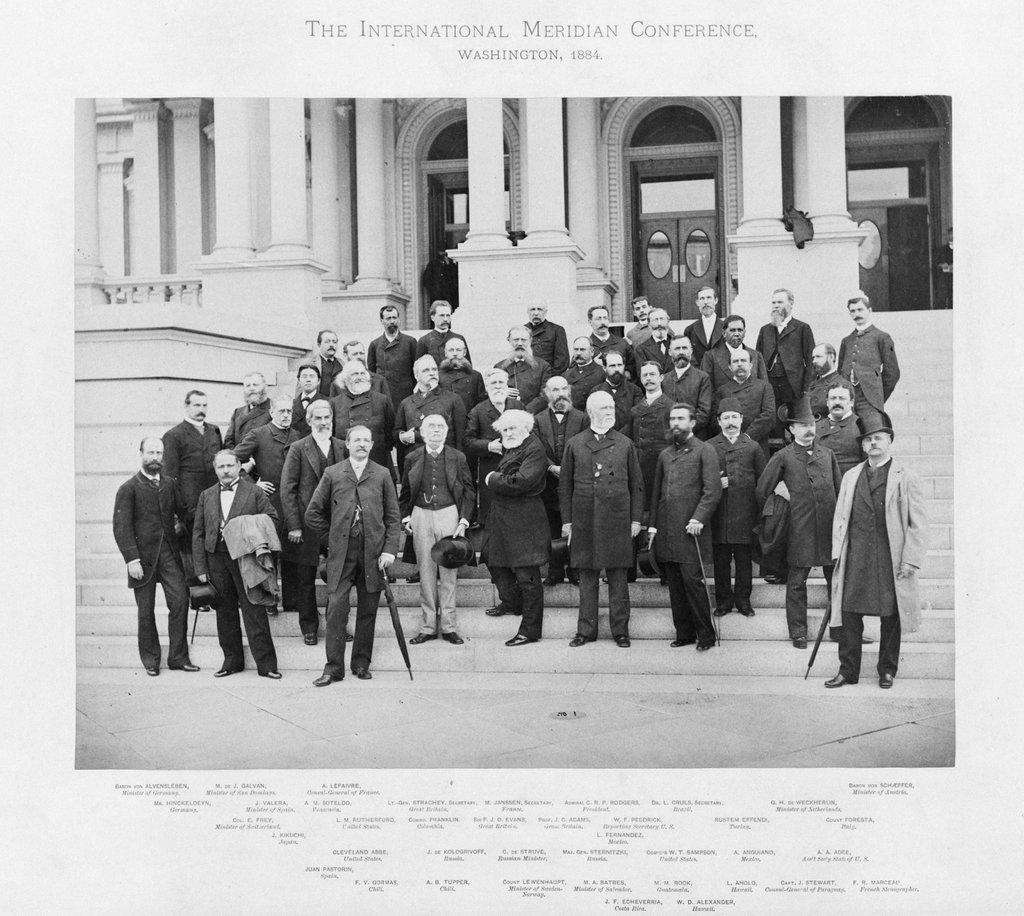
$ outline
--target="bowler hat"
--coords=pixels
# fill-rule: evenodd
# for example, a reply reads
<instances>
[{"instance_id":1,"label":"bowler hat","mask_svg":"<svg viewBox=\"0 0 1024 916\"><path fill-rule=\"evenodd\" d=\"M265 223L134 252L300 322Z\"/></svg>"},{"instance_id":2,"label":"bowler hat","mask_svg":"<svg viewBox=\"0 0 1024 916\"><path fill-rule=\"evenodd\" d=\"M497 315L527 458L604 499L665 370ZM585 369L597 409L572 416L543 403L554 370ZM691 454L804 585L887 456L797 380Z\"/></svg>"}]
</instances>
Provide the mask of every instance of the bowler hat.
<instances>
[{"instance_id":1,"label":"bowler hat","mask_svg":"<svg viewBox=\"0 0 1024 916\"><path fill-rule=\"evenodd\" d=\"M472 545L466 537L447 536L442 538L435 543L431 549L431 558L438 566L448 569L455 569L469 564L474 557L474 551Z\"/></svg>"},{"instance_id":2,"label":"bowler hat","mask_svg":"<svg viewBox=\"0 0 1024 916\"><path fill-rule=\"evenodd\" d=\"M894 440L894 434L890 418L885 412L874 412L869 414L866 418L857 417L858 434L858 441L877 432L883 432L888 433Z\"/></svg>"},{"instance_id":3,"label":"bowler hat","mask_svg":"<svg viewBox=\"0 0 1024 916\"><path fill-rule=\"evenodd\" d=\"M722 399L717 408L717 415L720 416L726 412L733 412L742 414L742 408L740 402L737 398L727 397Z\"/></svg>"},{"instance_id":4,"label":"bowler hat","mask_svg":"<svg viewBox=\"0 0 1024 916\"><path fill-rule=\"evenodd\" d=\"M787 424L796 423L800 423L813 425L817 422L811 410L809 399L806 395L794 401L792 410L791 412L788 405L782 405L777 412L780 421Z\"/></svg>"},{"instance_id":5,"label":"bowler hat","mask_svg":"<svg viewBox=\"0 0 1024 916\"><path fill-rule=\"evenodd\" d=\"M558 566L568 566L570 562L568 538L561 537L553 540L552 539L550 553L550 564Z\"/></svg>"},{"instance_id":6,"label":"bowler hat","mask_svg":"<svg viewBox=\"0 0 1024 916\"><path fill-rule=\"evenodd\" d=\"M203 611L211 609L217 609L220 600L219 595L212 583L208 582L195 585L189 587L189 595L190 609L198 611Z\"/></svg>"},{"instance_id":7,"label":"bowler hat","mask_svg":"<svg viewBox=\"0 0 1024 916\"><path fill-rule=\"evenodd\" d=\"M647 578L661 578L663 574L657 562L653 546L652 539L645 532L644 537L644 545L637 551L637 565L640 576Z\"/></svg>"}]
</instances>

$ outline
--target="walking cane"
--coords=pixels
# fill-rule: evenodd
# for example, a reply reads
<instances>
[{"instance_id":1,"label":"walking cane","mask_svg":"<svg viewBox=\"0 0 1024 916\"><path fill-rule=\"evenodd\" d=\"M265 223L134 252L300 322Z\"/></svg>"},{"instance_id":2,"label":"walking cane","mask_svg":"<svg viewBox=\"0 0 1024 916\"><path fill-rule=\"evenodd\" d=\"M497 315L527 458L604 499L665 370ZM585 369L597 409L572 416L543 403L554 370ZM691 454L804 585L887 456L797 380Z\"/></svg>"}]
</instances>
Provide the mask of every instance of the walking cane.
<instances>
[{"instance_id":1,"label":"walking cane","mask_svg":"<svg viewBox=\"0 0 1024 916\"><path fill-rule=\"evenodd\" d=\"M821 625L817 634L804 678L806 680L815 661L826 628L830 622L830 616L831 606L827 605L823 616Z\"/></svg>"},{"instance_id":2,"label":"walking cane","mask_svg":"<svg viewBox=\"0 0 1024 916\"><path fill-rule=\"evenodd\" d=\"M705 590L708 603L708 612L713 631L716 637L716 645L720 646L720 634L719 627L711 610L712 605L710 591L707 582L704 565L699 545L699 539L698 535L691 535L694 539L698 557L701 568L701 575Z\"/></svg>"}]
</instances>

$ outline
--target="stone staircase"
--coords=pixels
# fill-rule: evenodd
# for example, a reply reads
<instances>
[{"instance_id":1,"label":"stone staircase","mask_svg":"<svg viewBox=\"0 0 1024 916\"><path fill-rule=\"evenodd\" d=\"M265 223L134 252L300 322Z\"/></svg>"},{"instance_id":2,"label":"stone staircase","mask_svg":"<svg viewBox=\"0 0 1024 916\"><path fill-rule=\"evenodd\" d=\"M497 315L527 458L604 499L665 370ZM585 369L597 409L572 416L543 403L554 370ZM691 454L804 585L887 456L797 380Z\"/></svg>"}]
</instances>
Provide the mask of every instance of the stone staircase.
<instances>
[{"instance_id":1,"label":"stone staircase","mask_svg":"<svg viewBox=\"0 0 1024 916\"><path fill-rule=\"evenodd\" d=\"M498 602L484 570L467 569L459 576L458 629L467 642L458 648L439 640L410 648L413 671L697 674L747 676L802 676L809 654L793 649L786 638L784 586L768 586L755 577L753 619L731 614L719 619L722 647L706 653L668 647L674 636L666 590L655 581L643 580L631 585L633 648L622 651L608 639L607 590L602 586L599 642L575 650L566 645L575 632L578 603L577 589L565 584L545 590L544 639L535 645L510 650L502 644L516 632L518 617L489 618L482 610ZM896 430L895 453L921 475L931 522L929 555L921 572L922 626L918 634L904 634L900 667L902 678L950 680L954 677L954 590L952 368L951 316L950 312L881 315L879 323L894 336L903 376L887 406ZM77 556L76 619L78 666L86 668L137 668L136 609L125 583L123 563L114 546L110 523L115 488L134 470L122 462L124 450L111 448L102 429L79 430L80 451L77 466ZM315 675L323 666L323 643L314 648L303 645L295 616L283 614L270 620L281 669ZM384 602L378 615L373 664L375 671L405 671ZM191 651L193 660L206 670L215 671L221 660L213 614L200 614ZM418 587L403 581L411 569L397 564L393 590L407 638L419 630ZM824 579L811 577L808 588L811 630L816 633L825 605ZM835 645L825 642L814 671L818 674L835 673ZM865 649L864 671L873 669L876 654L871 645ZM158 600L158 628L166 637L166 617ZM865 631L877 639L877 619L869 619ZM325 586L318 582L320 608L326 603ZM190 634L195 615L189 612Z\"/></svg>"}]
</instances>

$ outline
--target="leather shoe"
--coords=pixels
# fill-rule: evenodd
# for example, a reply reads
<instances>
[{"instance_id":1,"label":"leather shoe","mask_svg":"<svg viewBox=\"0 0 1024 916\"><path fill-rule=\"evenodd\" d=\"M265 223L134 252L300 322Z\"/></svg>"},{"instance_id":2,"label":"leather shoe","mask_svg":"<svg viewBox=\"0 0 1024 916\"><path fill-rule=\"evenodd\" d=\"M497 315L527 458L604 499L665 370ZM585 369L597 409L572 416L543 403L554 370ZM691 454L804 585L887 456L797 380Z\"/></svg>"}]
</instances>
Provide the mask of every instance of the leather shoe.
<instances>
[{"instance_id":1,"label":"leather shoe","mask_svg":"<svg viewBox=\"0 0 1024 916\"><path fill-rule=\"evenodd\" d=\"M152 677L155 677L159 675L159 667L145 667L146 674Z\"/></svg>"},{"instance_id":2,"label":"leather shoe","mask_svg":"<svg viewBox=\"0 0 1024 916\"><path fill-rule=\"evenodd\" d=\"M281 672L274 670L259 674L261 677L265 677L271 679L277 680L282 678Z\"/></svg>"},{"instance_id":3,"label":"leather shoe","mask_svg":"<svg viewBox=\"0 0 1024 916\"><path fill-rule=\"evenodd\" d=\"M178 670L188 672L197 672L200 670L199 666L194 665L189 662L173 668L170 670Z\"/></svg>"},{"instance_id":4,"label":"leather shoe","mask_svg":"<svg viewBox=\"0 0 1024 916\"><path fill-rule=\"evenodd\" d=\"M808 644L806 637L793 638L792 643L793 647L800 649L806 649Z\"/></svg>"},{"instance_id":5,"label":"leather shoe","mask_svg":"<svg viewBox=\"0 0 1024 916\"><path fill-rule=\"evenodd\" d=\"M455 631L448 633L442 633L442 639L454 645L460 645L464 644L464 640Z\"/></svg>"},{"instance_id":6,"label":"leather shoe","mask_svg":"<svg viewBox=\"0 0 1024 916\"><path fill-rule=\"evenodd\" d=\"M549 576L544 579L542 584L546 587L551 587L560 584L564 581L562 578L554 578Z\"/></svg>"},{"instance_id":7,"label":"leather shoe","mask_svg":"<svg viewBox=\"0 0 1024 916\"><path fill-rule=\"evenodd\" d=\"M696 647L696 651L701 652L707 651L715 646L714 641L709 643L699 643Z\"/></svg>"},{"instance_id":8,"label":"leather shoe","mask_svg":"<svg viewBox=\"0 0 1024 916\"><path fill-rule=\"evenodd\" d=\"M670 647L675 648L682 647L695 644L696 640L692 639L684 640L677 639L670 643Z\"/></svg>"},{"instance_id":9,"label":"leather shoe","mask_svg":"<svg viewBox=\"0 0 1024 916\"><path fill-rule=\"evenodd\" d=\"M266 614L270 617L277 617L279 612L277 607L267 608Z\"/></svg>"},{"instance_id":10,"label":"leather shoe","mask_svg":"<svg viewBox=\"0 0 1024 916\"><path fill-rule=\"evenodd\" d=\"M631 646L631 642L629 637L624 635L619 636L615 637L615 641L618 647L623 648L627 648Z\"/></svg>"},{"instance_id":11,"label":"leather shoe","mask_svg":"<svg viewBox=\"0 0 1024 916\"><path fill-rule=\"evenodd\" d=\"M219 678L231 675L238 672L236 671L223 668L214 673L214 677Z\"/></svg>"},{"instance_id":12,"label":"leather shoe","mask_svg":"<svg viewBox=\"0 0 1024 916\"><path fill-rule=\"evenodd\" d=\"M745 617L751 617L755 615L755 612L752 606L746 605L748 606L738 607L737 609L740 614Z\"/></svg>"},{"instance_id":13,"label":"leather shoe","mask_svg":"<svg viewBox=\"0 0 1024 916\"><path fill-rule=\"evenodd\" d=\"M836 688L847 685L855 684L857 682L848 680L840 673L823 683L826 688Z\"/></svg>"},{"instance_id":14,"label":"leather shoe","mask_svg":"<svg viewBox=\"0 0 1024 916\"><path fill-rule=\"evenodd\" d=\"M325 673L312 682L315 687L323 687L328 686L336 680L340 680L343 678L336 678L329 674Z\"/></svg>"},{"instance_id":15,"label":"leather shoe","mask_svg":"<svg viewBox=\"0 0 1024 916\"><path fill-rule=\"evenodd\" d=\"M890 673L886 673L879 676L879 687L885 689L892 688L894 681L894 676Z\"/></svg>"},{"instance_id":16,"label":"leather shoe","mask_svg":"<svg viewBox=\"0 0 1024 916\"><path fill-rule=\"evenodd\" d=\"M531 643L537 642L538 640L534 638L530 638L520 634L518 634L505 642L505 645L509 647L519 646Z\"/></svg>"},{"instance_id":17,"label":"leather shoe","mask_svg":"<svg viewBox=\"0 0 1024 916\"><path fill-rule=\"evenodd\" d=\"M418 583L420 580L420 576L418 572L410 575L406 578L406 582L412 584Z\"/></svg>"},{"instance_id":18,"label":"leather shoe","mask_svg":"<svg viewBox=\"0 0 1024 916\"><path fill-rule=\"evenodd\" d=\"M720 617L732 612L732 608L721 607L714 609L714 616Z\"/></svg>"},{"instance_id":19,"label":"leather shoe","mask_svg":"<svg viewBox=\"0 0 1024 916\"><path fill-rule=\"evenodd\" d=\"M574 574L570 573L567 577L568 584L579 587L579 578L578 574Z\"/></svg>"},{"instance_id":20,"label":"leather shoe","mask_svg":"<svg viewBox=\"0 0 1024 916\"><path fill-rule=\"evenodd\" d=\"M785 584L786 580L778 576L772 575L768 575L763 577L763 581L768 584Z\"/></svg>"},{"instance_id":21,"label":"leather shoe","mask_svg":"<svg viewBox=\"0 0 1024 916\"><path fill-rule=\"evenodd\" d=\"M353 634L347 633L345 635L345 642L351 642L355 639L354 638Z\"/></svg>"},{"instance_id":22,"label":"leather shoe","mask_svg":"<svg viewBox=\"0 0 1024 916\"><path fill-rule=\"evenodd\" d=\"M585 638L580 635L575 635L568 645L571 647L579 647L589 642L593 642L594 640Z\"/></svg>"},{"instance_id":23,"label":"leather shoe","mask_svg":"<svg viewBox=\"0 0 1024 916\"><path fill-rule=\"evenodd\" d=\"M436 639L438 635L431 633L422 633L408 640L411 645L417 645Z\"/></svg>"},{"instance_id":24,"label":"leather shoe","mask_svg":"<svg viewBox=\"0 0 1024 916\"><path fill-rule=\"evenodd\" d=\"M316 646L318 642L317 634L313 633L304 634L304 641L305 645L310 646Z\"/></svg>"},{"instance_id":25,"label":"leather shoe","mask_svg":"<svg viewBox=\"0 0 1024 916\"><path fill-rule=\"evenodd\" d=\"M353 669L353 673L358 679L365 680L372 679L372 675L367 667L360 667Z\"/></svg>"},{"instance_id":26,"label":"leather shoe","mask_svg":"<svg viewBox=\"0 0 1024 916\"><path fill-rule=\"evenodd\" d=\"M521 616L522 611L516 611L499 604L499 605L486 609L485 614L489 616L496 617L507 615L512 615Z\"/></svg>"}]
</instances>

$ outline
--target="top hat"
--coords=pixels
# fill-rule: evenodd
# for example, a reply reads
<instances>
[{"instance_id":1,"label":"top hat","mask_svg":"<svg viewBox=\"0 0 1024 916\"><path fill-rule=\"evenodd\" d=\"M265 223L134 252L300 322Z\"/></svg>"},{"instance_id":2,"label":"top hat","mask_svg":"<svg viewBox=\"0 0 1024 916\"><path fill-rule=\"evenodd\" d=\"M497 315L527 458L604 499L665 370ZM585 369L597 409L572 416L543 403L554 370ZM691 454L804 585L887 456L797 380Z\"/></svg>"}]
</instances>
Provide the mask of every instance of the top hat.
<instances>
[{"instance_id":1,"label":"top hat","mask_svg":"<svg viewBox=\"0 0 1024 916\"><path fill-rule=\"evenodd\" d=\"M646 530L641 534L641 541L636 558L637 568L640 576L646 578L661 578L663 574L657 561L653 544Z\"/></svg>"},{"instance_id":2,"label":"top hat","mask_svg":"<svg viewBox=\"0 0 1024 916\"><path fill-rule=\"evenodd\" d=\"M857 417L858 437L858 441L876 432L883 432L888 433L894 439L894 434L891 421L888 415L883 412L870 412L866 418Z\"/></svg>"},{"instance_id":3,"label":"top hat","mask_svg":"<svg viewBox=\"0 0 1024 916\"><path fill-rule=\"evenodd\" d=\"M219 604L219 595L212 583L208 582L194 585L189 587L189 596L190 608L197 611L201 610L216 609Z\"/></svg>"},{"instance_id":4,"label":"top hat","mask_svg":"<svg viewBox=\"0 0 1024 916\"><path fill-rule=\"evenodd\" d=\"M718 416L726 412L734 412L742 415L742 409L739 399L732 397L725 397L719 403L716 412Z\"/></svg>"},{"instance_id":5,"label":"top hat","mask_svg":"<svg viewBox=\"0 0 1024 916\"><path fill-rule=\"evenodd\" d=\"M447 536L442 538L435 543L431 549L431 558L440 567L448 569L456 569L468 564L473 560L475 553L471 543L466 537Z\"/></svg>"},{"instance_id":6,"label":"top hat","mask_svg":"<svg viewBox=\"0 0 1024 916\"><path fill-rule=\"evenodd\" d=\"M797 399L793 402L793 409L791 412L788 405L782 405L777 412L778 418L785 424L800 423L813 425L817 422L811 410L808 396L804 396Z\"/></svg>"},{"instance_id":7,"label":"top hat","mask_svg":"<svg viewBox=\"0 0 1024 916\"><path fill-rule=\"evenodd\" d=\"M565 536L552 540L550 550L550 556L549 563L558 566L566 566L570 565L570 560L568 540Z\"/></svg>"}]
</instances>

